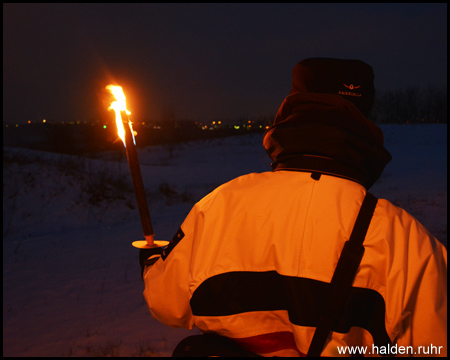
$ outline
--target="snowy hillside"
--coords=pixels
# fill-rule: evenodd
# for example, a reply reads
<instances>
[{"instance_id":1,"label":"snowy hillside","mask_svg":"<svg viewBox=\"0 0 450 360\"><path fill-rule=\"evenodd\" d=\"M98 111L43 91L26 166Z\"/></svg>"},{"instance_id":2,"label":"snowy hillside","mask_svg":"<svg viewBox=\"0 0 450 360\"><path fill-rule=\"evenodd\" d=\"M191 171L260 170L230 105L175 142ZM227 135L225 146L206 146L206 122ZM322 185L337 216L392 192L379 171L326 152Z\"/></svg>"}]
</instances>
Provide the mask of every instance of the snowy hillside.
<instances>
[{"instance_id":1,"label":"snowy hillside","mask_svg":"<svg viewBox=\"0 0 450 360\"><path fill-rule=\"evenodd\" d=\"M91 158L86 158L4 147L3 162L3 356L168 356L182 338L197 331L169 328L152 319L142 296L143 285L140 277L136 251L130 243L143 238L126 159L123 153L104 153ZM194 203L220 184L245 173L270 171L270 160L262 146L262 133L174 145L174 149L167 146L147 147L138 151L156 238L170 240ZM372 191L378 197L386 198L414 215L443 243L447 244L447 125L384 125L385 143L394 158Z\"/></svg>"}]
</instances>

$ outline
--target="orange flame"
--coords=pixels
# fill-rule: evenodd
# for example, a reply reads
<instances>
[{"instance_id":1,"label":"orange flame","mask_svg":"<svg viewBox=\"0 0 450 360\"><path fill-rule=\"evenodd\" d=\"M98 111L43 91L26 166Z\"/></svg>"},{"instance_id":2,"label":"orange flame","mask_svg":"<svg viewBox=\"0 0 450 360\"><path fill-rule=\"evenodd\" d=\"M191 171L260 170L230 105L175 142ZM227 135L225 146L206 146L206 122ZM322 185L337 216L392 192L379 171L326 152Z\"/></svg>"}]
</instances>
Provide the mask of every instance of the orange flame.
<instances>
[{"instance_id":1,"label":"orange flame","mask_svg":"<svg viewBox=\"0 0 450 360\"><path fill-rule=\"evenodd\" d=\"M126 98L124 94L123 90L121 86L109 85L105 87L114 97L117 100L112 102L108 110L114 110L116 115L116 123L118 131L118 134L126 147L125 136L125 131L120 111L125 111L128 116L132 113L126 108ZM134 140L134 134L130 120L128 123L130 127L131 134L133 134L133 142Z\"/></svg>"}]
</instances>

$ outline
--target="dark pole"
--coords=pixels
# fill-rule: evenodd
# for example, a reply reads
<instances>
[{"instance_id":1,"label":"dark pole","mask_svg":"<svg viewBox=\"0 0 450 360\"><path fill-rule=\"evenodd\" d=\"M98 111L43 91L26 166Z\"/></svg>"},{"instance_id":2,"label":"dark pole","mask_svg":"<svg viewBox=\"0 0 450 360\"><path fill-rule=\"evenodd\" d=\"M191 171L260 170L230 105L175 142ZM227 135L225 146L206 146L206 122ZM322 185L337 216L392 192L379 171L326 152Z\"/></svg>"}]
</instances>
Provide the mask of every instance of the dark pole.
<instances>
[{"instance_id":1,"label":"dark pole","mask_svg":"<svg viewBox=\"0 0 450 360\"><path fill-rule=\"evenodd\" d=\"M128 116L125 111L121 111L120 113L125 132L125 140L126 152L134 189L144 235L149 245L153 245L153 237L154 233L152 225L149 211L139 163L137 151L133 140L133 136L130 128Z\"/></svg>"}]
</instances>

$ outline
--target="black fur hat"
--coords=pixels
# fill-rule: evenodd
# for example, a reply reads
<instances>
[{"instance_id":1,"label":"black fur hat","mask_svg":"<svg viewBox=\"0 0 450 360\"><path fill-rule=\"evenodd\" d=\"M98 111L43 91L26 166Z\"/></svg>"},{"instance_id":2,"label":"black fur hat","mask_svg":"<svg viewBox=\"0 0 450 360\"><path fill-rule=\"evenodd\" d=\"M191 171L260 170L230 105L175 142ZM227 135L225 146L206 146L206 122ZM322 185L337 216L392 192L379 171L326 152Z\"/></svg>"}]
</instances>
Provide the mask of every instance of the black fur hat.
<instances>
[{"instance_id":1,"label":"black fur hat","mask_svg":"<svg viewBox=\"0 0 450 360\"><path fill-rule=\"evenodd\" d=\"M326 58L308 58L298 63L293 70L293 81L291 93L297 92L320 93L338 94L355 105L367 118L373 107L375 91L374 86L374 73L372 67L362 61L358 60Z\"/></svg>"}]
</instances>

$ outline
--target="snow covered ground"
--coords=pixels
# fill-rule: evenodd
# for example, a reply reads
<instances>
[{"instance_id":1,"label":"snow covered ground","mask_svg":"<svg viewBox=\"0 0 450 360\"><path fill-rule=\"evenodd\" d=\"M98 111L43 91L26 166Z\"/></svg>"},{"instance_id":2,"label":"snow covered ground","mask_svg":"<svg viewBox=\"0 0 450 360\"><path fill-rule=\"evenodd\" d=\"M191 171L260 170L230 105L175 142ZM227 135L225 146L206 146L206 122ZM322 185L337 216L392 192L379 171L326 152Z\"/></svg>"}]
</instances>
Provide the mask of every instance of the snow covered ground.
<instances>
[{"instance_id":1,"label":"snow covered ground","mask_svg":"<svg viewBox=\"0 0 450 360\"><path fill-rule=\"evenodd\" d=\"M105 153L92 158L86 158L4 147L3 162L3 356L169 356L177 343L195 330L171 329L152 319L142 296L143 285L140 276L137 258L138 251L131 246L131 242L143 238L126 159L118 153ZM262 133L180 144L171 149L167 146L156 146L138 150L154 228L158 239L171 239L193 204L221 183L243 174L270 170L270 160L262 146ZM386 146L394 158L372 191L376 196L386 198L410 212L446 245L447 239L447 124L431 125L383 125Z\"/></svg>"}]
</instances>

